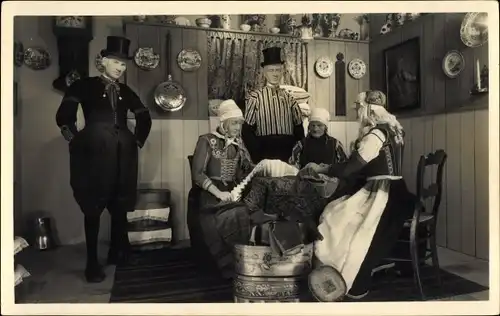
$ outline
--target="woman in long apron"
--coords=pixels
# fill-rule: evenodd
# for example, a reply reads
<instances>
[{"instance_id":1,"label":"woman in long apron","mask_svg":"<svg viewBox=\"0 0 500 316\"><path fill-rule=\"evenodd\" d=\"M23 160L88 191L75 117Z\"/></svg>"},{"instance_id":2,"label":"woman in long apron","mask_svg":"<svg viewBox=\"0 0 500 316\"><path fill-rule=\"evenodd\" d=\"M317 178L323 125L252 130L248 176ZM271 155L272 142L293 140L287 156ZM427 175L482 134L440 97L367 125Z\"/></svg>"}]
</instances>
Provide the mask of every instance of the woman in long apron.
<instances>
[{"instance_id":1,"label":"woman in long apron","mask_svg":"<svg viewBox=\"0 0 500 316\"><path fill-rule=\"evenodd\" d=\"M360 94L355 104L360 125L359 136L356 142L355 148L348 161L330 166L312 164L307 166L321 173L344 180L363 177L366 181L362 188L334 200L326 206L320 218L318 229L323 238L315 242L315 256L319 265L311 274L311 280L328 278L339 287L345 287L344 293L335 292L333 296L321 282L310 282L311 290L316 297L325 301L336 301L342 299L345 293L349 299L361 299L369 293L372 271L391 250L397 240L405 221L411 217L416 197L409 192L401 173L404 142L404 131L399 122L385 109L386 97L381 91L369 91ZM324 269L331 266L335 269Z\"/></svg>"}]
</instances>

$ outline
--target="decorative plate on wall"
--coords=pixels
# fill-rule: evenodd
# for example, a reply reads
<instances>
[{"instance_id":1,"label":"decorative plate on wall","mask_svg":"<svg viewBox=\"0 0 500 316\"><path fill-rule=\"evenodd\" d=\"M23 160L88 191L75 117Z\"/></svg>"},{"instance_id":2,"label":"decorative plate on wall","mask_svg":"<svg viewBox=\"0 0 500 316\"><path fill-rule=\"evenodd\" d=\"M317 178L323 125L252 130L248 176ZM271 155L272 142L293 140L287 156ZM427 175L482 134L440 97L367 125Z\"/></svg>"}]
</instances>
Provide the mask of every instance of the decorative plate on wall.
<instances>
[{"instance_id":1,"label":"decorative plate on wall","mask_svg":"<svg viewBox=\"0 0 500 316\"><path fill-rule=\"evenodd\" d=\"M323 78L327 78L330 77L333 72L334 67L332 60L325 56L323 56L318 58L315 64L315 69L318 75Z\"/></svg>"},{"instance_id":2,"label":"decorative plate on wall","mask_svg":"<svg viewBox=\"0 0 500 316\"><path fill-rule=\"evenodd\" d=\"M460 36L462 41L466 46L471 47L478 47L484 45L488 40L488 13L472 12L474 13L467 13L464 18L461 25L460 32Z\"/></svg>"},{"instance_id":3,"label":"decorative plate on wall","mask_svg":"<svg viewBox=\"0 0 500 316\"><path fill-rule=\"evenodd\" d=\"M364 61L360 59L354 59L349 62L348 67L348 71L352 78L359 80L360 79L366 74L366 65Z\"/></svg>"},{"instance_id":4,"label":"decorative plate on wall","mask_svg":"<svg viewBox=\"0 0 500 316\"><path fill-rule=\"evenodd\" d=\"M445 74L450 78L455 78L461 73L465 66L465 59L461 52L460 52L456 50L452 50L447 53L443 59L442 64L442 68Z\"/></svg>"},{"instance_id":5,"label":"decorative plate on wall","mask_svg":"<svg viewBox=\"0 0 500 316\"><path fill-rule=\"evenodd\" d=\"M33 47L25 50L24 55L24 61L25 65L34 70L43 70L49 67L51 63L51 57L47 50L43 48L37 47Z\"/></svg>"},{"instance_id":6,"label":"decorative plate on wall","mask_svg":"<svg viewBox=\"0 0 500 316\"><path fill-rule=\"evenodd\" d=\"M177 59L178 64L180 68L184 71L194 71L200 68L202 60L201 56L199 52L193 49L184 49L178 54Z\"/></svg>"},{"instance_id":7,"label":"decorative plate on wall","mask_svg":"<svg viewBox=\"0 0 500 316\"><path fill-rule=\"evenodd\" d=\"M134 60L136 64L140 69L145 70L151 70L156 68L159 64L160 59L159 54L154 53L153 48L149 47L141 47L143 48L138 48L134 56Z\"/></svg>"},{"instance_id":8,"label":"decorative plate on wall","mask_svg":"<svg viewBox=\"0 0 500 316\"><path fill-rule=\"evenodd\" d=\"M99 72L103 73L105 69L102 63L102 57L100 53L98 53L95 58L95 66L96 68Z\"/></svg>"}]
</instances>

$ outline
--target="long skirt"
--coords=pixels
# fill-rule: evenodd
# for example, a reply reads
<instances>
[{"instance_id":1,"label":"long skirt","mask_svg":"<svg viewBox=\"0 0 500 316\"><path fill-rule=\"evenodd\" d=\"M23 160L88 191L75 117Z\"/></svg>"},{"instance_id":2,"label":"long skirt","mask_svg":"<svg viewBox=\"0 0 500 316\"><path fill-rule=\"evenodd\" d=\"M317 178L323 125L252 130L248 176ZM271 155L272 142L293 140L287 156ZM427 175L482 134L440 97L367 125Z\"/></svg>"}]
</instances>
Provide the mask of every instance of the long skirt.
<instances>
[{"instance_id":1,"label":"long skirt","mask_svg":"<svg viewBox=\"0 0 500 316\"><path fill-rule=\"evenodd\" d=\"M324 210L320 218L318 229L324 239L315 243L315 255L318 263L332 266L340 272L346 283L349 292L361 269L371 270L370 265L376 265L383 255L387 254L393 246L403 226L404 220L411 216L413 197L407 190L404 180L372 180L367 182L364 187L352 195L339 198L329 203ZM380 244L371 246L375 238ZM378 227L382 222L384 227ZM366 257L370 254L370 258Z\"/></svg>"},{"instance_id":2,"label":"long skirt","mask_svg":"<svg viewBox=\"0 0 500 316\"><path fill-rule=\"evenodd\" d=\"M188 212L188 225L190 233L192 247L201 263L207 268L216 268L224 278L232 278L234 270L234 259L233 250L235 244L247 244L250 238L251 231L249 211L248 207L242 202L220 203L217 200L211 193L200 189L194 189L198 191L192 194L198 196L198 202Z\"/></svg>"}]
</instances>

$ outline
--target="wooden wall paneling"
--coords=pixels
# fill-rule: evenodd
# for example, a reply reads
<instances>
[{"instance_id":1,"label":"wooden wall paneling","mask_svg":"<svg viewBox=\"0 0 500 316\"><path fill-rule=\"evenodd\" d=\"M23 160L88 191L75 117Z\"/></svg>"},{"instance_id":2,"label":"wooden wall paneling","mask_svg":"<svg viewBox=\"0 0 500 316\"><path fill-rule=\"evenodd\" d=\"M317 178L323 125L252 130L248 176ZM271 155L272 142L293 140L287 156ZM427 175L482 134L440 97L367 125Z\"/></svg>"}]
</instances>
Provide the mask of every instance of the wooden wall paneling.
<instances>
[{"instance_id":1,"label":"wooden wall paneling","mask_svg":"<svg viewBox=\"0 0 500 316\"><path fill-rule=\"evenodd\" d=\"M417 175L416 173L419 160L421 156L427 154L425 150L425 122L424 117L411 118L411 130L412 134L411 138L412 146L411 155L411 159L407 156L411 163L412 172L409 176L409 180L413 183L413 192L416 192L417 186L416 182L417 180Z\"/></svg>"},{"instance_id":2,"label":"wooden wall paneling","mask_svg":"<svg viewBox=\"0 0 500 316\"><path fill-rule=\"evenodd\" d=\"M427 116L423 118L424 130L424 153L427 154L434 152L433 147L433 126L434 116ZM427 188L431 183L435 183L435 174L438 169L434 166L428 168L426 177L424 179L424 184ZM430 211L434 202L431 198L426 201L426 209Z\"/></svg>"},{"instance_id":3,"label":"wooden wall paneling","mask_svg":"<svg viewBox=\"0 0 500 316\"><path fill-rule=\"evenodd\" d=\"M198 71L181 71L182 74L179 79L185 91L186 91L187 99L186 103L182 110L183 112L183 119L194 120L198 119L198 109L199 105L198 90ZM191 49L198 50L198 33L205 33L200 31L192 29L182 29L182 46L178 49L172 52L172 56L175 60L175 63L179 68L177 60L178 54L184 49ZM205 76L205 81L208 79Z\"/></svg>"},{"instance_id":4,"label":"wooden wall paneling","mask_svg":"<svg viewBox=\"0 0 500 316\"><path fill-rule=\"evenodd\" d=\"M444 39L445 43L446 51L453 50L462 50L463 44L460 39L460 26L462 21L463 15L461 14L455 14L449 13L445 15L445 35ZM445 108L450 109L457 106L460 106L460 80L454 79L446 78L445 85ZM470 87L465 88L470 90Z\"/></svg>"},{"instance_id":5,"label":"wooden wall paneling","mask_svg":"<svg viewBox=\"0 0 500 316\"><path fill-rule=\"evenodd\" d=\"M402 126L405 132L405 137L404 139L405 143L403 155L403 162L402 173L408 188L410 191L414 192L414 178L413 174L415 169L412 165L412 123L411 119L405 118L407 119L400 119L399 121Z\"/></svg>"},{"instance_id":6,"label":"wooden wall paneling","mask_svg":"<svg viewBox=\"0 0 500 316\"><path fill-rule=\"evenodd\" d=\"M198 31L196 35L197 35L197 48L199 52L202 57L202 62L200 67L197 71L197 92L198 98L197 103L198 111L197 116L199 120L208 120L209 117L208 102L208 50L207 35L205 31Z\"/></svg>"},{"instance_id":7,"label":"wooden wall paneling","mask_svg":"<svg viewBox=\"0 0 500 316\"><path fill-rule=\"evenodd\" d=\"M460 251L462 244L462 237L461 233L462 225L461 202L460 198L461 190L461 173L460 130L460 113L451 113L446 115L446 149L448 154L447 165L447 179L446 183L447 199L447 247L453 250Z\"/></svg>"},{"instance_id":8,"label":"wooden wall paneling","mask_svg":"<svg viewBox=\"0 0 500 316\"><path fill-rule=\"evenodd\" d=\"M374 39L378 40L379 37L384 35L380 35L380 31L383 25L385 24L387 15L389 13L378 13L374 14L369 14L369 21L370 19L369 25L369 29L370 39L374 40Z\"/></svg>"},{"instance_id":9,"label":"wooden wall paneling","mask_svg":"<svg viewBox=\"0 0 500 316\"><path fill-rule=\"evenodd\" d=\"M422 80L422 88L426 93L422 93L422 107L426 109L434 109L436 106L436 102L435 95L441 92L436 92L434 89L434 76L432 74L436 71L436 67L441 66L439 58L435 58L434 42L435 38L434 25L434 17L430 17L429 22L423 25L422 35L420 42L422 48L421 65L423 70L421 74ZM442 38L438 39L442 41Z\"/></svg>"},{"instance_id":10,"label":"wooden wall paneling","mask_svg":"<svg viewBox=\"0 0 500 316\"><path fill-rule=\"evenodd\" d=\"M401 30L397 29L393 31L382 36L378 39L380 47L380 53L376 54L380 59L373 59L371 63L371 74L379 72L381 75L377 76L380 81L379 82L371 81L376 85L370 88L375 89L385 92L387 95L386 79L385 60L385 56L384 52L385 50L401 43L402 41L402 34ZM375 65L372 64L375 63Z\"/></svg>"},{"instance_id":11,"label":"wooden wall paneling","mask_svg":"<svg viewBox=\"0 0 500 316\"><path fill-rule=\"evenodd\" d=\"M427 33L428 29L424 26L425 38L432 38L434 50L433 49L434 66L426 76L425 80L431 81L433 77L433 93L431 94L430 107L431 111L439 111L445 109L446 102L445 99L446 95L445 93L446 77L442 70L442 59L446 53L445 32L445 14L438 13L434 15L432 22L433 27L429 34ZM426 90L427 93L430 93L430 90Z\"/></svg>"},{"instance_id":12,"label":"wooden wall paneling","mask_svg":"<svg viewBox=\"0 0 500 316\"><path fill-rule=\"evenodd\" d=\"M358 43L346 42L345 45L345 53L346 75L346 103L347 111L346 109L347 118L353 121L356 117L355 109L352 107L359 91L359 80L354 79L349 73L348 66L350 61L357 58L361 58L361 56L358 52Z\"/></svg>"},{"instance_id":13,"label":"wooden wall paneling","mask_svg":"<svg viewBox=\"0 0 500 316\"><path fill-rule=\"evenodd\" d=\"M419 52L420 67L419 71L420 81L420 105L422 109L425 109L425 104L423 103L426 92L425 90L426 86L424 83L425 81L425 66L422 60L426 56L425 47L425 41L423 38L423 23L419 23L422 21L415 21L413 22L409 22L405 27L401 29L401 42L403 43L414 38L419 38Z\"/></svg>"},{"instance_id":14,"label":"wooden wall paneling","mask_svg":"<svg viewBox=\"0 0 500 316\"><path fill-rule=\"evenodd\" d=\"M138 68L133 61L129 61L127 69L125 75L125 81L128 86L140 97L140 88L138 76L138 72L139 72ZM126 36L130 41L130 52L135 52L139 46L138 37L138 26L136 25L127 24L125 30ZM140 100L146 105L144 98Z\"/></svg>"},{"instance_id":15,"label":"wooden wall paneling","mask_svg":"<svg viewBox=\"0 0 500 316\"><path fill-rule=\"evenodd\" d=\"M462 224L461 228L462 236L461 252L475 257L475 237L476 233L475 218L475 176L474 178L475 166L474 141L475 141L475 120L474 111L467 111L460 114L460 124L459 128L461 141L460 146L461 162L460 166L461 178L461 190L460 194L461 200L461 215Z\"/></svg>"},{"instance_id":16,"label":"wooden wall paneling","mask_svg":"<svg viewBox=\"0 0 500 316\"><path fill-rule=\"evenodd\" d=\"M161 156L163 161L162 172L162 187L171 190L171 211L173 222L173 229L174 241L182 240L185 234L184 230L186 225L185 221L184 178L184 137L183 133L184 129L184 120L162 120L162 151Z\"/></svg>"},{"instance_id":17,"label":"wooden wall paneling","mask_svg":"<svg viewBox=\"0 0 500 316\"><path fill-rule=\"evenodd\" d=\"M317 58L316 55L316 45L317 41L312 41L307 44L307 71L308 76L307 85L307 90L310 94L309 104L311 108L316 106L317 102L316 97L316 80L318 80L317 75L315 69L315 62Z\"/></svg>"},{"instance_id":18,"label":"wooden wall paneling","mask_svg":"<svg viewBox=\"0 0 500 316\"><path fill-rule=\"evenodd\" d=\"M488 147L489 137L488 110L476 110L474 114L475 129L474 138L474 163L475 171L474 175L475 191L475 214L476 234L475 238L476 246L476 257L488 260L489 258L489 171L489 154Z\"/></svg>"},{"instance_id":19,"label":"wooden wall paneling","mask_svg":"<svg viewBox=\"0 0 500 316\"><path fill-rule=\"evenodd\" d=\"M365 43L358 43L358 54L360 59L364 61L367 67L365 76L360 79L359 82L358 88L358 92L362 92L366 91L370 89L370 70L369 72L370 67L369 48L369 44Z\"/></svg>"},{"instance_id":20,"label":"wooden wall paneling","mask_svg":"<svg viewBox=\"0 0 500 316\"><path fill-rule=\"evenodd\" d=\"M356 121L346 121L346 144L345 142L346 151L350 154L351 154L353 147L354 143L358 137L359 133L359 123Z\"/></svg>"},{"instance_id":21,"label":"wooden wall paneling","mask_svg":"<svg viewBox=\"0 0 500 316\"><path fill-rule=\"evenodd\" d=\"M210 132L209 121L207 120L200 120L199 119L198 124L199 135L204 135L202 134L208 133Z\"/></svg>"},{"instance_id":22,"label":"wooden wall paneling","mask_svg":"<svg viewBox=\"0 0 500 316\"><path fill-rule=\"evenodd\" d=\"M447 247L447 194L447 182L446 171L448 162L447 160L444 170L443 177L443 181L442 194L441 201L438 213L437 224L437 242L440 246ZM446 115L436 115L433 120L432 135L433 151L437 150L442 149L447 152L446 141L447 137L446 136L447 129L446 124Z\"/></svg>"},{"instance_id":23,"label":"wooden wall paneling","mask_svg":"<svg viewBox=\"0 0 500 316\"><path fill-rule=\"evenodd\" d=\"M470 91L474 84L475 73L474 72L476 67L475 66L476 62L474 58L474 48L466 47L462 44L463 49L460 49L463 55L465 60L465 64L464 68L457 78L453 80L458 81L459 89L455 92L458 96L459 102L454 106L460 106L464 105L464 101L470 99Z\"/></svg>"},{"instance_id":24,"label":"wooden wall paneling","mask_svg":"<svg viewBox=\"0 0 500 316\"><path fill-rule=\"evenodd\" d=\"M383 73L384 65L384 58L383 51L382 47L383 41L378 40L376 41L371 41L369 45L369 65L368 69L370 83L369 88L384 91L384 71Z\"/></svg>"},{"instance_id":25,"label":"wooden wall paneling","mask_svg":"<svg viewBox=\"0 0 500 316\"><path fill-rule=\"evenodd\" d=\"M346 140L346 122L344 121L332 121L334 122L329 122L328 129L328 134L333 137L337 139L339 141L345 146Z\"/></svg>"},{"instance_id":26,"label":"wooden wall paneling","mask_svg":"<svg viewBox=\"0 0 500 316\"><path fill-rule=\"evenodd\" d=\"M189 239L189 233L187 225L187 202L189 191L191 188L191 172L189 162L187 158L188 156L193 154L195 149L198 138L200 134L198 120L184 120L183 129L183 156L184 184L184 191L182 197L184 202L184 206L183 213L185 226L183 230L183 239Z\"/></svg>"},{"instance_id":27,"label":"wooden wall paneling","mask_svg":"<svg viewBox=\"0 0 500 316\"><path fill-rule=\"evenodd\" d=\"M334 69L330 78L330 88L329 86L330 91L329 110L332 117L337 115L336 110L336 93L335 86L338 79L336 76L335 66L336 60L337 62L336 55L340 52L345 53L345 43L341 42L333 41L328 42L329 48L329 57L332 61L334 65Z\"/></svg>"},{"instance_id":28,"label":"wooden wall paneling","mask_svg":"<svg viewBox=\"0 0 500 316\"><path fill-rule=\"evenodd\" d=\"M150 133L143 147L139 151L139 156L138 179L140 188L161 188L162 182L162 166L163 162L162 155L162 125L160 120L153 120ZM131 130L134 130L136 120L129 120L131 126Z\"/></svg>"},{"instance_id":29,"label":"wooden wall paneling","mask_svg":"<svg viewBox=\"0 0 500 316\"><path fill-rule=\"evenodd\" d=\"M137 70L138 77L138 81L140 88L140 97L143 102L150 110L153 119L161 117L161 110L156 105L154 99L154 91L157 86L166 79L165 72L165 58L160 55L160 64L157 68L150 70L142 70L134 62L134 66ZM142 48L149 47L153 48L153 51L160 54L162 49L161 32L161 28L156 26L142 25L138 27L138 48Z\"/></svg>"},{"instance_id":30,"label":"wooden wall paneling","mask_svg":"<svg viewBox=\"0 0 500 316\"><path fill-rule=\"evenodd\" d=\"M161 34L162 46L166 50L162 53L165 67L165 75L164 77L166 81L169 74L171 75L173 80L181 84L186 91L186 88L182 80L182 72L177 63L177 57L178 53L182 50L183 44L182 28L166 27L161 27ZM184 109L187 105L183 109L173 112L167 112L162 115L162 119L183 119ZM166 47L166 37L169 32L170 38L171 47ZM170 61L167 61L168 51L170 51Z\"/></svg>"},{"instance_id":31,"label":"wooden wall paneling","mask_svg":"<svg viewBox=\"0 0 500 316\"><path fill-rule=\"evenodd\" d=\"M316 80L315 81L315 102L314 107L321 108L331 111L331 101L330 94L334 83L329 81L331 77L327 78L322 78L318 76L315 76ZM329 41L319 40L315 44L315 50L316 60L320 57L325 56L330 58L335 62L335 56L331 57L329 50Z\"/></svg>"}]
</instances>

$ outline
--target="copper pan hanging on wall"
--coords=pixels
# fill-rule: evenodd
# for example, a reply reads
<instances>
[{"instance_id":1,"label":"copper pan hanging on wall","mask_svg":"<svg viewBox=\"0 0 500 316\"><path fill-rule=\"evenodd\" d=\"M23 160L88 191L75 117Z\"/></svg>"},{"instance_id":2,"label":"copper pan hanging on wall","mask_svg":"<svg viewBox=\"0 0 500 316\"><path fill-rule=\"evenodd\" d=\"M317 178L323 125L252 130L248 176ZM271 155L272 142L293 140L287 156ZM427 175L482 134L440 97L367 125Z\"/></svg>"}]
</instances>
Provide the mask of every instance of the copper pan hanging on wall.
<instances>
[{"instance_id":1,"label":"copper pan hanging on wall","mask_svg":"<svg viewBox=\"0 0 500 316\"><path fill-rule=\"evenodd\" d=\"M185 91L181 85L181 84L173 80L171 73L171 42L170 33L167 33L166 37L167 53L167 75L168 73L167 81L160 83L156 88L154 94L155 103L164 111L174 112L179 110L183 108L187 100L187 97Z\"/></svg>"}]
</instances>

